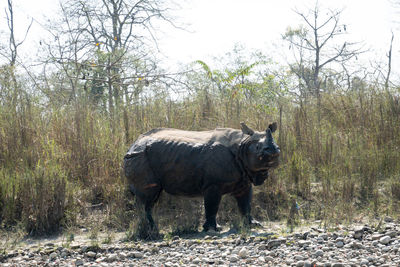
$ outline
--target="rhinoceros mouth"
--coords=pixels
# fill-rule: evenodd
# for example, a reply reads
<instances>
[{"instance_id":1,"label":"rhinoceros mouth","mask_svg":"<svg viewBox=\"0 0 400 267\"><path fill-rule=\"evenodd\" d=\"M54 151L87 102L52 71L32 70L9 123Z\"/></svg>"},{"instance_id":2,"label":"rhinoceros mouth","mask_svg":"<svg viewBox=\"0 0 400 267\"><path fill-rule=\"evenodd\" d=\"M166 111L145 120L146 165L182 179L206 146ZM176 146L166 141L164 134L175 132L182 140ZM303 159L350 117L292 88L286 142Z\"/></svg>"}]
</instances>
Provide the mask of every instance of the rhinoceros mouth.
<instances>
[{"instance_id":1,"label":"rhinoceros mouth","mask_svg":"<svg viewBox=\"0 0 400 267\"><path fill-rule=\"evenodd\" d=\"M272 161L268 162L268 168L274 168L278 166L279 164L279 160L278 158Z\"/></svg>"},{"instance_id":2,"label":"rhinoceros mouth","mask_svg":"<svg viewBox=\"0 0 400 267\"><path fill-rule=\"evenodd\" d=\"M265 154L259 156L260 161L265 162L261 164L265 165L263 166L256 171L263 171L268 170L268 169L277 167L279 164L279 154L269 155L271 154Z\"/></svg>"},{"instance_id":3,"label":"rhinoceros mouth","mask_svg":"<svg viewBox=\"0 0 400 267\"><path fill-rule=\"evenodd\" d=\"M267 155L267 167L270 168L274 168L278 166L279 164L279 154L277 153L278 154L271 155Z\"/></svg>"}]
</instances>

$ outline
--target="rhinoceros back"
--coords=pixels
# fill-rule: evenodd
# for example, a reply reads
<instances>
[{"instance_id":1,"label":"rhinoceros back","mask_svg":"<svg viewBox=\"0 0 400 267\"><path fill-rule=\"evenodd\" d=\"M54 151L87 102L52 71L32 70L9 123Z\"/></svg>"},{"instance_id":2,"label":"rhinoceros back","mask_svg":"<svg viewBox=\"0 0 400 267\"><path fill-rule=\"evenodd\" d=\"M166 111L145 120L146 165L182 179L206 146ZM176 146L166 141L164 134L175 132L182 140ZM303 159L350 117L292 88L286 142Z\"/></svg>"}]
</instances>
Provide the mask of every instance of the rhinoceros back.
<instances>
[{"instance_id":1,"label":"rhinoceros back","mask_svg":"<svg viewBox=\"0 0 400 267\"><path fill-rule=\"evenodd\" d=\"M196 194L198 188L205 185L206 177L217 176L219 181L223 183L228 182L237 175L230 173L235 171L233 155L237 149L243 136L242 132L234 129L216 129L212 131L187 131L172 129L154 129L140 136L127 152L124 162L125 175L136 187L143 183L143 187L147 184L161 181L164 188L168 193L178 194L175 187L171 184L180 185L179 189L183 195Z\"/></svg>"},{"instance_id":2,"label":"rhinoceros back","mask_svg":"<svg viewBox=\"0 0 400 267\"><path fill-rule=\"evenodd\" d=\"M164 140L176 142L182 142L196 144L208 144L217 143L227 147L238 146L245 135L241 131L229 128L218 128L214 130L208 131L188 131L176 129L164 128L157 128L139 136L139 137L135 143L130 149L127 154L129 158L129 154L145 150L145 145L155 140Z\"/></svg>"}]
</instances>

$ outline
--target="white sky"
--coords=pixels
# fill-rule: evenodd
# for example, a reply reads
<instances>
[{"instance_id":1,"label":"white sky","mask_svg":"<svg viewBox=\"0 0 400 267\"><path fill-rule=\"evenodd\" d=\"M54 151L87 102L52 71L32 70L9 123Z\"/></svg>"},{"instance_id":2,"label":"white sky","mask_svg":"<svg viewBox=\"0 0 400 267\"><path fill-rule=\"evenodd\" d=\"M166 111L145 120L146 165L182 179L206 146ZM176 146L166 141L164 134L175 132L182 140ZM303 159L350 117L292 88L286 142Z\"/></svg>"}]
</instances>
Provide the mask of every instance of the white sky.
<instances>
[{"instance_id":1,"label":"white sky","mask_svg":"<svg viewBox=\"0 0 400 267\"><path fill-rule=\"evenodd\" d=\"M199 59L207 61L213 57L221 55L232 50L235 43L240 43L251 49L259 49L269 57L278 52L271 50L289 46L281 41L281 36L289 25L294 27L300 24L301 20L298 15L293 12L295 8L302 11L315 5L315 0L179 0L174 1L181 3L182 9L174 13L181 23L189 24L189 31L183 31L169 27L163 27L163 34L159 35L159 47L168 64L175 66L177 62L187 63ZM399 52L399 29L400 17L390 0L318 0L321 8L344 9L341 19L342 23L347 25L349 36L352 40L365 41L366 47L370 47L375 51L370 53L371 59L385 58L385 51L388 49L392 30L395 35L393 60L395 66L400 66L400 63L396 63L396 57ZM17 25L17 35L23 36L24 30L29 23L31 17L45 26L47 18L51 18L55 16L59 1L53 0L13 0ZM26 44L21 48L27 57L34 57L37 52L37 42L43 36L42 27L35 21ZM5 10L7 0L0 3L0 31L6 29ZM286 64L282 59L281 64Z\"/></svg>"}]
</instances>

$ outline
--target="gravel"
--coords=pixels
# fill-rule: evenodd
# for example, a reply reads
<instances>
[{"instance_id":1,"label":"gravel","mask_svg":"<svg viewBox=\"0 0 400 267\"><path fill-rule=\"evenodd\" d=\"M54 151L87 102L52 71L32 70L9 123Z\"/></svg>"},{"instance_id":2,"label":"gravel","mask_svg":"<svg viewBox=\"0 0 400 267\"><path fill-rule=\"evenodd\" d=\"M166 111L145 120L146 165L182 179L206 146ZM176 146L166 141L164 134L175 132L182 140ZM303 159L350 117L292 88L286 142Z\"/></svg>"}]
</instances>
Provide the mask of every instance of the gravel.
<instances>
[{"instance_id":1,"label":"gravel","mask_svg":"<svg viewBox=\"0 0 400 267\"><path fill-rule=\"evenodd\" d=\"M316 228L305 229L303 232L271 235L262 230L257 230L246 235L239 235L226 232L209 235L202 233L189 237L185 236L175 236L168 240L129 242L123 241L123 237L108 244L96 244L76 240L69 244L58 242L46 243L38 242L10 250L0 256L0 266L12 266L137 266L257 266L328 266L332 267L349 266L400 266L400 240L397 238L400 232L400 225L389 218L378 230L368 226L342 227L327 231Z\"/></svg>"}]
</instances>

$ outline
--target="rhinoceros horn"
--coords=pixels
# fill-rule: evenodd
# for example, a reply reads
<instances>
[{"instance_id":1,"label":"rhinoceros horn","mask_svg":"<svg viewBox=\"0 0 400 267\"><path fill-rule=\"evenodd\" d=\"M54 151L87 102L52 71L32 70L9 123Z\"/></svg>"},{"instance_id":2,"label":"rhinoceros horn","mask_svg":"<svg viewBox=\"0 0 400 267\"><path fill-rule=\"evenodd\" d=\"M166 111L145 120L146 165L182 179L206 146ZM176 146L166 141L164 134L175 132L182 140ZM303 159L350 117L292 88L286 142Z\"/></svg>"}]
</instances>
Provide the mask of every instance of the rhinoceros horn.
<instances>
[{"instance_id":1,"label":"rhinoceros horn","mask_svg":"<svg viewBox=\"0 0 400 267\"><path fill-rule=\"evenodd\" d=\"M272 144L273 142L272 132L275 132L277 128L277 123L275 122L271 124L270 124L267 129L266 131L267 135L267 140L268 144Z\"/></svg>"},{"instance_id":2,"label":"rhinoceros horn","mask_svg":"<svg viewBox=\"0 0 400 267\"><path fill-rule=\"evenodd\" d=\"M268 130L269 129L270 129L272 133L276 131L277 127L277 123L275 122L271 124L268 126L267 132Z\"/></svg>"},{"instance_id":3,"label":"rhinoceros horn","mask_svg":"<svg viewBox=\"0 0 400 267\"><path fill-rule=\"evenodd\" d=\"M241 128L243 133L251 136L252 135L254 134L254 131L247 126L244 122L240 122Z\"/></svg>"}]
</instances>

